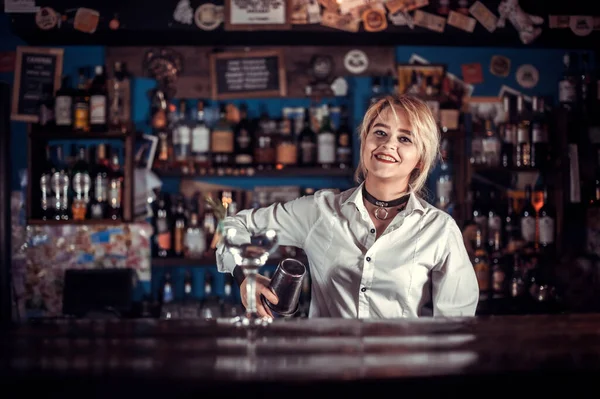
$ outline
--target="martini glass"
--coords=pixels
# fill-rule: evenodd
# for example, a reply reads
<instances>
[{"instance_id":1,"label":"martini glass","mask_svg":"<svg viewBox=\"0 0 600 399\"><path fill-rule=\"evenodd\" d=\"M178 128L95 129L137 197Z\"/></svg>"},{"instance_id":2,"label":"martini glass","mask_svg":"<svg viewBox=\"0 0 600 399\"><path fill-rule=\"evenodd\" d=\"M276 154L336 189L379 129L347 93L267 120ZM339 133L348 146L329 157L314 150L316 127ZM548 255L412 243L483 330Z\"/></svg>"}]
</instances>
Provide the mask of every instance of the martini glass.
<instances>
[{"instance_id":1,"label":"martini glass","mask_svg":"<svg viewBox=\"0 0 600 399\"><path fill-rule=\"evenodd\" d=\"M269 258L279 247L277 230L268 228L256 230L252 232L241 232L232 227L225 229L223 240L226 250L233 255L236 265L241 268L246 278L246 293L247 305L245 315L233 318L232 322L238 325L245 326L266 325L269 321L262 318L257 314L256 293L256 276L260 268L265 265Z\"/></svg>"}]
</instances>

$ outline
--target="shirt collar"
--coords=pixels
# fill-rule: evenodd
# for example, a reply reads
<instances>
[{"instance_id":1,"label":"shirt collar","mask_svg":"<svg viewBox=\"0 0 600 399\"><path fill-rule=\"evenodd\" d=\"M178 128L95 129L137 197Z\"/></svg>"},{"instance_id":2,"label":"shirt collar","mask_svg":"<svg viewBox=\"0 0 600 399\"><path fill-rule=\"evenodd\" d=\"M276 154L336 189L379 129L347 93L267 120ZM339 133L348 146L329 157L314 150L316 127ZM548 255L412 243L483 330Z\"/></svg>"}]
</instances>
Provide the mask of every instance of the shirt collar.
<instances>
[{"instance_id":1,"label":"shirt collar","mask_svg":"<svg viewBox=\"0 0 600 399\"><path fill-rule=\"evenodd\" d=\"M407 214L410 214L414 211L418 211L422 214L426 213L426 208L423 204L421 199L415 194L411 186L410 196L405 209ZM342 200L342 206L346 204L351 203L358 207L360 209L364 208L362 189L364 184L364 180L347 198Z\"/></svg>"}]
</instances>

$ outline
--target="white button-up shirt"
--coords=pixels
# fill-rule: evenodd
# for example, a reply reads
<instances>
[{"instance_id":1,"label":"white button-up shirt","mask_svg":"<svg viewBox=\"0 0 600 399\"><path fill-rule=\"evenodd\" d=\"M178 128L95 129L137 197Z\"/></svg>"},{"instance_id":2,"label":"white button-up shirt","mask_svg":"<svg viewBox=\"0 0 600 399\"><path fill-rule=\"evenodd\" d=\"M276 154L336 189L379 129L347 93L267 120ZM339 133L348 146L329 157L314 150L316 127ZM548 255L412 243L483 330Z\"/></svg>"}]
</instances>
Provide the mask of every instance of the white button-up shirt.
<instances>
[{"instance_id":1,"label":"white button-up shirt","mask_svg":"<svg viewBox=\"0 0 600 399\"><path fill-rule=\"evenodd\" d=\"M465 248L461 231L452 217L412 194L404 210L398 213L381 236L376 240L375 227L363 202L362 185L340 193L331 190L321 190L310 196L302 197L286 203L277 203L262 209L240 211L236 216L225 218L225 228L234 227L242 231L268 227L279 230L279 244L299 247L307 253L311 282L311 300L309 317L367 318L390 318L432 316L471 316L475 314L479 296L478 284L473 267ZM232 272L235 266L232 256L219 244L216 259L219 272Z\"/></svg>"}]
</instances>

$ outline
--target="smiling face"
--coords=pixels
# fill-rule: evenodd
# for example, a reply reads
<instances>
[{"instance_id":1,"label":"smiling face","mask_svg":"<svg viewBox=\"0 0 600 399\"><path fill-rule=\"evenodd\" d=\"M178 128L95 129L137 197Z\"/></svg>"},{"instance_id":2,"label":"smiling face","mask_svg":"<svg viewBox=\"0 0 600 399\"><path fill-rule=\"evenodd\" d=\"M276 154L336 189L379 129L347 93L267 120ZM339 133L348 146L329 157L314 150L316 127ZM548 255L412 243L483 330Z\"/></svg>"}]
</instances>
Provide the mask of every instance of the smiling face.
<instances>
[{"instance_id":1,"label":"smiling face","mask_svg":"<svg viewBox=\"0 0 600 399\"><path fill-rule=\"evenodd\" d=\"M386 107L374 120L366 135L362 148L361 158L367 172L367 178L374 183L392 182L396 185L400 184L408 189L409 178L414 169L419 165L420 155L414 140L414 134L405 111Z\"/></svg>"}]
</instances>

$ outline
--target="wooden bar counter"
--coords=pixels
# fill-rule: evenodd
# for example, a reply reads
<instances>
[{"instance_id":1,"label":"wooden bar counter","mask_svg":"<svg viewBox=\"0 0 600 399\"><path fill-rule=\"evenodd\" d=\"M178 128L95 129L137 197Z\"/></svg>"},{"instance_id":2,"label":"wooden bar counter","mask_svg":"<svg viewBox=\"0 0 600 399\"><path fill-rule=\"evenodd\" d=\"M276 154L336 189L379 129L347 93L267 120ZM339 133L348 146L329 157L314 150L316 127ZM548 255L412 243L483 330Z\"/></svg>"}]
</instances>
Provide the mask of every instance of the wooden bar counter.
<instances>
[{"instance_id":1,"label":"wooden bar counter","mask_svg":"<svg viewBox=\"0 0 600 399\"><path fill-rule=\"evenodd\" d=\"M27 323L4 330L0 336L0 395L9 399L8 393L40 393L45 397L138 397L199 397L206 392L214 396L319 394L322 389L334 388L334 395L392 392L393 396L410 393L422 397L519 395L525 390L537 394L552 394L563 388L571 392L597 386L600 373L600 314L576 314L571 315L481 316L470 318L431 318L408 320L280 319L267 326L256 330L255 345L250 345L245 331L219 320L197 321L147 319L129 320L57 320Z\"/></svg>"}]
</instances>

